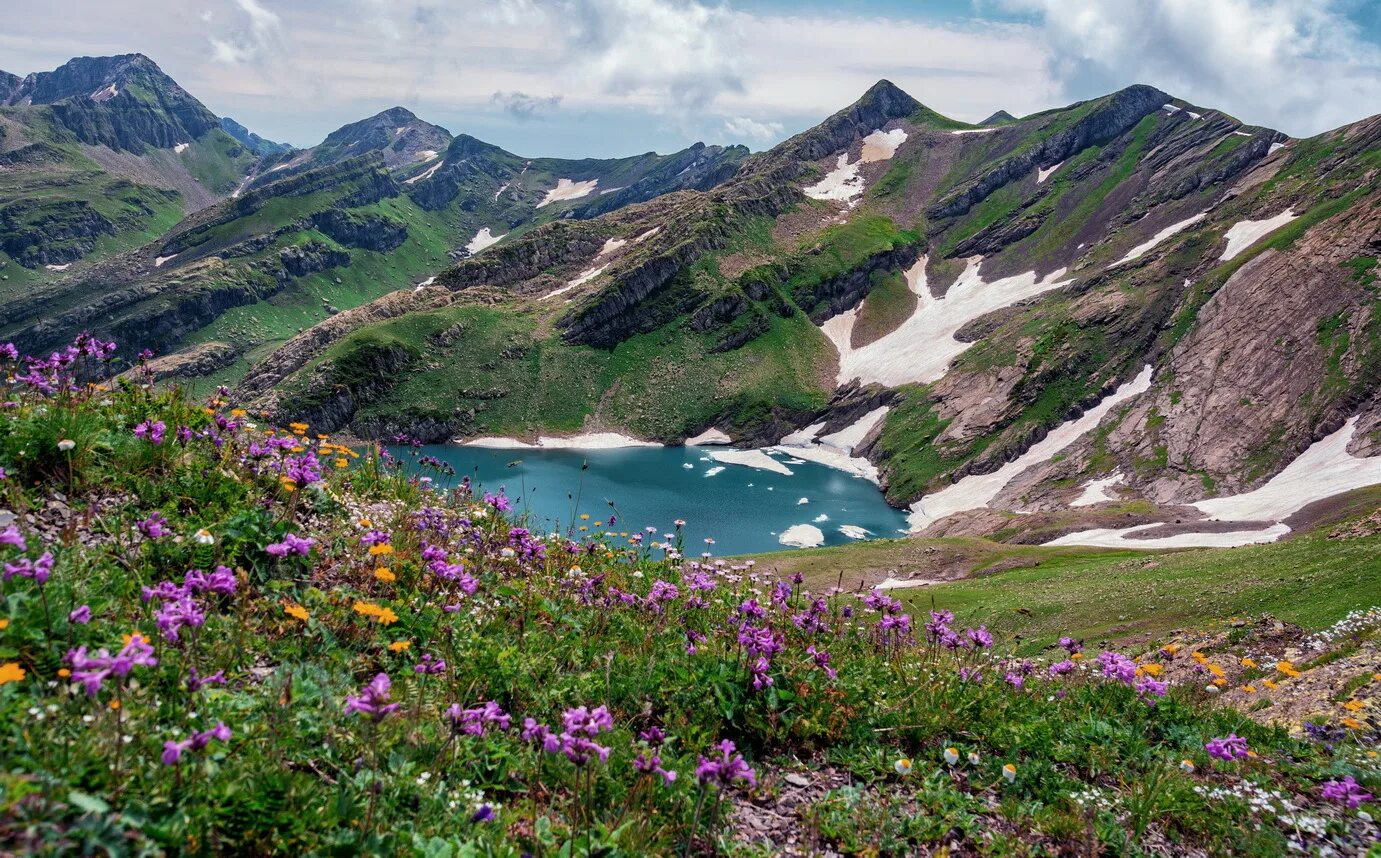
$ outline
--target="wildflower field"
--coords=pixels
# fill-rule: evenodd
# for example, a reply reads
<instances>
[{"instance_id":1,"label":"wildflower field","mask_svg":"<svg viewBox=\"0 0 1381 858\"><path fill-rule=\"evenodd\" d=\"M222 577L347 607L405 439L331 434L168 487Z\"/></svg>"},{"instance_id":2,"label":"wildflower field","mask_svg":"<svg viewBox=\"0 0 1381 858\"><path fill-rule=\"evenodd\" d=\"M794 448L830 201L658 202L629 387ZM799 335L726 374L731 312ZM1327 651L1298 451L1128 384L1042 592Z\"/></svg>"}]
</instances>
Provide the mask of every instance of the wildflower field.
<instances>
[{"instance_id":1,"label":"wildflower field","mask_svg":"<svg viewBox=\"0 0 1381 858\"><path fill-rule=\"evenodd\" d=\"M83 337L68 350L37 361L2 350L9 382L0 422L0 562L0 852L43 854L737 855L792 854L1366 854L1377 838L1377 718L1367 704L1294 737L1221 703L1214 658L1169 647L1117 653L1067 636L1035 656L939 610L915 614L884 593L809 592L800 578L779 580L761 564L703 557L682 544L677 523L600 519L566 535L528 531L498 487L471 486L434 460L395 461L382 451L344 447L302 425L273 429L219 398L203 404L144 383L138 366L116 379L112 345ZM1286 664L1251 667L1278 685L1296 680ZM1337 634L1375 635L1374 624Z\"/></svg>"}]
</instances>

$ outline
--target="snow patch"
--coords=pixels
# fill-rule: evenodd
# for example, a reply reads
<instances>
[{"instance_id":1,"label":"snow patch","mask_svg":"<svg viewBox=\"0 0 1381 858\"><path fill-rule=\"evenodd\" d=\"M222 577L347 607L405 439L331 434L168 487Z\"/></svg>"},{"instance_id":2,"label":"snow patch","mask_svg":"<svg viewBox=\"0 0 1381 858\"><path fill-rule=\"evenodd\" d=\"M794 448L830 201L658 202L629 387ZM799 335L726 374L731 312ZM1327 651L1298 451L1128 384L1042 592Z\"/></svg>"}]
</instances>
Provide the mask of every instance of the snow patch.
<instances>
[{"instance_id":1,"label":"snow patch","mask_svg":"<svg viewBox=\"0 0 1381 858\"><path fill-rule=\"evenodd\" d=\"M466 248L469 253L473 255L498 242L504 238L507 234L501 234L497 236L493 235L489 227L482 227L467 244Z\"/></svg>"},{"instance_id":2,"label":"snow patch","mask_svg":"<svg viewBox=\"0 0 1381 858\"><path fill-rule=\"evenodd\" d=\"M458 442L465 446L492 449L541 449L574 450L616 449L635 447L659 447L664 446L656 442L645 441L613 432L598 432L565 437L540 436L536 444L505 437L479 437Z\"/></svg>"},{"instance_id":3,"label":"snow patch","mask_svg":"<svg viewBox=\"0 0 1381 858\"><path fill-rule=\"evenodd\" d=\"M610 254L627 244L627 240L618 238L610 238L604 244L598 253L596 258Z\"/></svg>"},{"instance_id":4,"label":"snow patch","mask_svg":"<svg viewBox=\"0 0 1381 858\"><path fill-rule=\"evenodd\" d=\"M1194 506L1215 519L1229 521L1276 521L1288 517L1309 504L1344 492L1381 482L1381 456L1362 458L1352 456L1346 449L1355 434L1358 417L1354 416L1335 432L1315 443L1261 487L1247 493L1195 502Z\"/></svg>"},{"instance_id":5,"label":"snow patch","mask_svg":"<svg viewBox=\"0 0 1381 858\"><path fill-rule=\"evenodd\" d=\"M1212 533L1186 533L1156 538L1128 538L1132 535L1159 527L1156 523L1120 529L1095 529L1073 533L1045 543L1050 546L1079 546L1140 549L1159 549L1205 547L1229 548L1252 544L1274 542L1291 530L1285 524L1275 524L1262 529Z\"/></svg>"},{"instance_id":6,"label":"snow patch","mask_svg":"<svg viewBox=\"0 0 1381 858\"><path fill-rule=\"evenodd\" d=\"M1205 218L1207 213L1201 212L1182 221L1170 225L1159 231L1148 240L1134 247L1120 259L1108 267L1114 268L1137 259L1169 237L1180 232Z\"/></svg>"},{"instance_id":7,"label":"snow patch","mask_svg":"<svg viewBox=\"0 0 1381 858\"><path fill-rule=\"evenodd\" d=\"M426 162L435 159L439 154L438 150L422 150L418 152L415 160L422 162Z\"/></svg>"},{"instance_id":8,"label":"snow patch","mask_svg":"<svg viewBox=\"0 0 1381 858\"><path fill-rule=\"evenodd\" d=\"M1232 259L1263 237L1297 218L1291 209L1287 209L1272 217L1258 221L1246 220L1236 223L1226 231L1227 245L1220 260L1225 261Z\"/></svg>"},{"instance_id":9,"label":"snow patch","mask_svg":"<svg viewBox=\"0 0 1381 858\"><path fill-rule=\"evenodd\" d=\"M100 103L113 98L119 95L119 90L116 84L112 83L95 91L90 94L89 98L94 101Z\"/></svg>"},{"instance_id":10,"label":"snow patch","mask_svg":"<svg viewBox=\"0 0 1381 858\"><path fill-rule=\"evenodd\" d=\"M704 475L706 477L712 477L717 475L725 470L725 466L714 466L707 470Z\"/></svg>"},{"instance_id":11,"label":"snow patch","mask_svg":"<svg viewBox=\"0 0 1381 858\"><path fill-rule=\"evenodd\" d=\"M708 453L709 457L716 462L739 465L769 471L791 477L795 473L762 450L757 449L747 450L736 450L715 450Z\"/></svg>"},{"instance_id":12,"label":"snow patch","mask_svg":"<svg viewBox=\"0 0 1381 858\"><path fill-rule=\"evenodd\" d=\"M842 525L837 529L842 533L851 539L859 540L871 535L872 532L860 526L852 525Z\"/></svg>"},{"instance_id":13,"label":"snow patch","mask_svg":"<svg viewBox=\"0 0 1381 858\"><path fill-rule=\"evenodd\" d=\"M788 528L780 534L778 542L784 545L805 548L822 546L825 538L821 529L810 524L796 524Z\"/></svg>"},{"instance_id":14,"label":"snow patch","mask_svg":"<svg viewBox=\"0 0 1381 858\"><path fill-rule=\"evenodd\" d=\"M52 271L64 271L70 267L71 263L65 263L63 264L45 264L45 269Z\"/></svg>"},{"instance_id":15,"label":"snow patch","mask_svg":"<svg viewBox=\"0 0 1381 858\"><path fill-rule=\"evenodd\" d=\"M995 132L1000 129L993 127L995 128L984 128L966 129L952 130L950 133L954 135L979 134L983 134Z\"/></svg>"},{"instance_id":16,"label":"snow patch","mask_svg":"<svg viewBox=\"0 0 1381 858\"><path fill-rule=\"evenodd\" d=\"M547 300L553 298L585 284L589 282L602 273L608 266L608 264L593 267L582 272L573 280L569 282L564 286L554 290L542 296L540 300Z\"/></svg>"},{"instance_id":17,"label":"snow patch","mask_svg":"<svg viewBox=\"0 0 1381 858\"><path fill-rule=\"evenodd\" d=\"M1064 162L1062 161L1047 168L1038 168L1037 175L1037 184L1041 184L1052 174L1062 166Z\"/></svg>"},{"instance_id":18,"label":"snow patch","mask_svg":"<svg viewBox=\"0 0 1381 858\"><path fill-rule=\"evenodd\" d=\"M405 180L404 184L411 184L431 178L446 162L443 160L428 168L428 169L417 175Z\"/></svg>"},{"instance_id":19,"label":"snow patch","mask_svg":"<svg viewBox=\"0 0 1381 858\"><path fill-rule=\"evenodd\" d=\"M174 254L167 256L159 256L155 258L154 265L156 267L160 267L174 258L178 254Z\"/></svg>"},{"instance_id":20,"label":"snow patch","mask_svg":"<svg viewBox=\"0 0 1381 858\"><path fill-rule=\"evenodd\" d=\"M1119 386L1115 391L1079 417L1058 426L1016 459L988 474L970 474L940 491L922 498L911 505L912 514L907 518L911 529L916 532L952 514L987 507L1011 481L1031 467L1048 461L1056 454L1096 427L1106 414L1115 406L1149 389L1151 384L1152 367L1148 364L1135 378Z\"/></svg>"},{"instance_id":21,"label":"snow patch","mask_svg":"<svg viewBox=\"0 0 1381 858\"><path fill-rule=\"evenodd\" d=\"M1186 114L1195 120L1202 119L1202 116L1198 113L1189 110L1185 110Z\"/></svg>"},{"instance_id":22,"label":"snow patch","mask_svg":"<svg viewBox=\"0 0 1381 858\"><path fill-rule=\"evenodd\" d=\"M829 515L822 513L816 517L813 521L815 523L821 523L825 522L829 520Z\"/></svg>"},{"instance_id":23,"label":"snow patch","mask_svg":"<svg viewBox=\"0 0 1381 858\"><path fill-rule=\"evenodd\" d=\"M494 197L494 201L497 202L501 194L510 187L511 183L506 182L495 192Z\"/></svg>"},{"instance_id":24,"label":"snow patch","mask_svg":"<svg viewBox=\"0 0 1381 858\"><path fill-rule=\"evenodd\" d=\"M1252 137L1253 135L1251 133L1239 130L1233 130L1232 135L1247 137Z\"/></svg>"},{"instance_id":25,"label":"snow patch","mask_svg":"<svg viewBox=\"0 0 1381 858\"><path fill-rule=\"evenodd\" d=\"M1069 504L1073 507L1088 506L1104 502L1109 502L1117 500L1106 491L1109 487L1125 482L1125 475L1119 472L1115 473L1106 478L1090 481L1083 486L1081 494Z\"/></svg>"},{"instance_id":26,"label":"snow patch","mask_svg":"<svg viewBox=\"0 0 1381 858\"><path fill-rule=\"evenodd\" d=\"M862 194L864 190L863 178L858 171L861 161L850 163L847 153L842 153L837 157L836 166L819 183L803 189L803 193L810 198L822 200L848 201Z\"/></svg>"},{"instance_id":27,"label":"snow patch","mask_svg":"<svg viewBox=\"0 0 1381 858\"><path fill-rule=\"evenodd\" d=\"M540 208L554 202L577 199L588 195L594 191L598 184L598 179L593 179L586 181L575 182L567 178L560 178L555 188L549 190L542 201L535 208Z\"/></svg>"},{"instance_id":28,"label":"snow patch","mask_svg":"<svg viewBox=\"0 0 1381 858\"><path fill-rule=\"evenodd\" d=\"M726 445L732 442L730 436L721 430L711 427L693 437L686 439L684 443L688 446Z\"/></svg>"},{"instance_id":29,"label":"snow patch","mask_svg":"<svg viewBox=\"0 0 1381 858\"><path fill-rule=\"evenodd\" d=\"M898 579L894 577L889 577L882 582L874 586L874 589L879 590L901 589L928 586L934 584L942 583L942 581L929 579Z\"/></svg>"},{"instance_id":30,"label":"snow patch","mask_svg":"<svg viewBox=\"0 0 1381 858\"><path fill-rule=\"evenodd\" d=\"M423 288L431 285L438 279L434 275L427 278L419 283L417 288Z\"/></svg>"},{"instance_id":31,"label":"snow patch","mask_svg":"<svg viewBox=\"0 0 1381 858\"><path fill-rule=\"evenodd\" d=\"M633 238L633 244L639 244L661 231L661 227L654 227Z\"/></svg>"},{"instance_id":32,"label":"snow patch","mask_svg":"<svg viewBox=\"0 0 1381 858\"><path fill-rule=\"evenodd\" d=\"M901 128L886 132L875 130L864 138L860 160L864 163L869 163L891 159L901 144L905 142L908 137L907 133Z\"/></svg>"},{"instance_id":33,"label":"snow patch","mask_svg":"<svg viewBox=\"0 0 1381 858\"><path fill-rule=\"evenodd\" d=\"M176 154L180 154L188 148L190 144L185 142L176 144L173 148Z\"/></svg>"},{"instance_id":34,"label":"snow patch","mask_svg":"<svg viewBox=\"0 0 1381 858\"><path fill-rule=\"evenodd\" d=\"M922 256L904 275L908 286L918 299L916 310L898 329L867 345L855 350L850 344L853 325L857 318L858 308L831 318L822 325L822 330L840 353L840 369L836 382L841 385L858 378L861 384L878 383L892 388L911 383L930 383L944 376L953 360L974 344L956 340L954 335L966 324L989 313L1066 285L1073 280L1059 280L1067 270L1062 267L1038 280L1034 271L986 283L978 273L982 257L970 257L966 268L943 298L932 297L925 276L926 257Z\"/></svg>"},{"instance_id":35,"label":"snow patch","mask_svg":"<svg viewBox=\"0 0 1381 858\"><path fill-rule=\"evenodd\" d=\"M847 472L879 484L879 476L876 466L865 458L852 455L854 449L890 411L890 407L882 406L864 414L861 418L842 430L823 437L816 438L824 427L824 423L818 423L783 438L778 445L769 450Z\"/></svg>"},{"instance_id":36,"label":"snow patch","mask_svg":"<svg viewBox=\"0 0 1381 858\"><path fill-rule=\"evenodd\" d=\"M1180 108L1172 104L1168 103L1163 105L1163 109L1167 111L1172 114L1179 112Z\"/></svg>"},{"instance_id":37,"label":"snow patch","mask_svg":"<svg viewBox=\"0 0 1381 858\"><path fill-rule=\"evenodd\" d=\"M1268 148L1268 155L1273 153L1279 149L1284 148L1287 144L1280 142L1272 142Z\"/></svg>"}]
</instances>

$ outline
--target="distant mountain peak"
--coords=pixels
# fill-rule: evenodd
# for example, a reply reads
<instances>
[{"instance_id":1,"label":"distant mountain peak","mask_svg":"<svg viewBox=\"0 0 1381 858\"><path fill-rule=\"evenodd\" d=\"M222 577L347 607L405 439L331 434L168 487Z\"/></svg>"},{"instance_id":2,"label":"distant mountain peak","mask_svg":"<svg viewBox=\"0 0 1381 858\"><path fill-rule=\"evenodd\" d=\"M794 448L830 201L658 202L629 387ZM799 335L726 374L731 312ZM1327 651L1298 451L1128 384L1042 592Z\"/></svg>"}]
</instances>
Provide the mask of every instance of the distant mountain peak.
<instances>
[{"instance_id":1,"label":"distant mountain peak","mask_svg":"<svg viewBox=\"0 0 1381 858\"><path fill-rule=\"evenodd\" d=\"M220 121L221 128L240 143L256 155L263 156L287 152L293 149L291 145L268 140L253 132L235 120L229 117L223 117Z\"/></svg>"},{"instance_id":2,"label":"distant mountain peak","mask_svg":"<svg viewBox=\"0 0 1381 858\"><path fill-rule=\"evenodd\" d=\"M152 59L139 53L102 57L75 57L52 71L31 73L16 86L6 86L6 79L0 79L0 92L6 105L49 106L58 122L84 143L141 152L147 144L162 148L196 139L219 124L218 118L158 67Z\"/></svg>"},{"instance_id":3,"label":"distant mountain peak","mask_svg":"<svg viewBox=\"0 0 1381 858\"><path fill-rule=\"evenodd\" d=\"M1001 124L1016 121L1016 117L1005 110L1000 109L977 124L982 126Z\"/></svg>"}]
</instances>

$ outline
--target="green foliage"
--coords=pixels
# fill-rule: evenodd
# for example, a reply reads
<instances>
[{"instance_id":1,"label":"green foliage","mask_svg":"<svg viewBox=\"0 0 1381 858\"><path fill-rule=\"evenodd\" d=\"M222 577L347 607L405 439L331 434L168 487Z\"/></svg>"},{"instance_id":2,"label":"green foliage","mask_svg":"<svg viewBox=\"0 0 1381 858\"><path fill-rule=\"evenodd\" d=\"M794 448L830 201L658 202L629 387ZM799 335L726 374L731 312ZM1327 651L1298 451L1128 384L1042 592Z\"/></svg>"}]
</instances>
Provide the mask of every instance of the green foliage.
<instances>
[{"instance_id":1,"label":"green foliage","mask_svg":"<svg viewBox=\"0 0 1381 858\"><path fill-rule=\"evenodd\" d=\"M769 802L790 769L844 783L799 807L811 843L849 853L906 854L945 843L979 854L1006 854L1037 842L1067 850L1088 842L1069 801L1095 785L1128 814L1097 822L1097 838L1129 849L1155 836L1224 855L1282 846L1291 826L1252 809L1257 826L1223 814L1193 786L1242 781L1313 795L1319 781L1348 770L1375 789L1376 773L1355 764L1358 744L1306 745L1181 687L1151 706L1134 690L1091 673L1055 680L1033 671L1019 690L1000 678L1022 663L1000 648L949 650L891 630L854 598L822 599L784 582L757 571L720 569L672 557L601 521L590 532L535 537L501 512L504 502L446 490L449 476L417 459L406 473L297 427L267 435L218 401L203 409L174 392L123 382L100 388L65 385L51 397L16 389L0 422L0 454L7 504L25 515L0 549L7 563L52 552L52 577L13 576L0 596L0 732L9 751L0 784L5 848L237 854L630 855L739 850L730 801ZM578 706L607 707L611 726L588 734L601 752L579 765L518 734L525 718L561 730L562 714ZM702 787L695 770L722 739L732 740L757 772L757 786ZM965 603L961 584L931 592L963 613L1004 612L1012 597L995 575ZM1203 744L1230 731L1245 736L1264 763L1213 764ZM91 678L87 657L149 643L153 658ZM354 713L346 703L382 672L393 678L382 714ZM32 464L55 431L75 436L67 469ZM366 374L373 365L350 354L399 345L380 336L338 354L336 365ZM459 713L491 700L513 723L470 721ZM737 631L770 630L771 652L759 662ZM638 770L634 759L654 751L675 782ZM186 588L194 570L222 570L217 588ZM53 491L62 491L67 529L51 530ZM291 535L312 539L302 555L282 550ZM1327 835L1345 838L1348 822L1333 815ZM156 420L168 430L157 438L133 431ZM1188 757L1208 774L1198 777L1174 767ZM146 530L153 513L166 519L167 534ZM667 733L666 743L638 736L653 725ZM218 722L229 734L190 742ZM413 667L444 660L434 674Z\"/></svg>"}]
</instances>

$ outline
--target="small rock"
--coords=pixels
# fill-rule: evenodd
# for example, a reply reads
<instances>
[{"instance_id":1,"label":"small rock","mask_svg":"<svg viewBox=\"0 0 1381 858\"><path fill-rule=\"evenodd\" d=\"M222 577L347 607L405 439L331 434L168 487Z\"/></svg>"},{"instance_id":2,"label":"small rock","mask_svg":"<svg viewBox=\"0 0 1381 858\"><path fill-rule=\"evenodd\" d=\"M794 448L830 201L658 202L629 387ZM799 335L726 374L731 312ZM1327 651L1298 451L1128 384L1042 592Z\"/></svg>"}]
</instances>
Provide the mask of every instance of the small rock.
<instances>
[{"instance_id":1,"label":"small rock","mask_svg":"<svg viewBox=\"0 0 1381 858\"><path fill-rule=\"evenodd\" d=\"M793 772L785 775L784 780L788 783L800 787L808 787L810 783L809 779L797 773Z\"/></svg>"}]
</instances>

